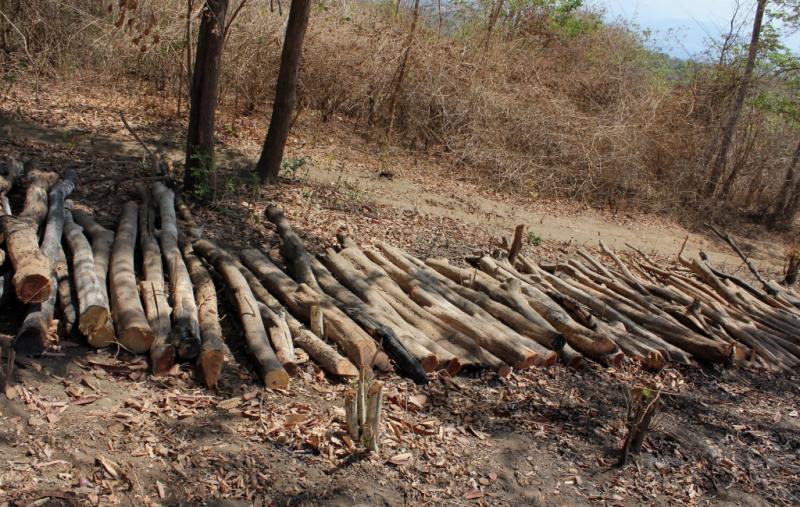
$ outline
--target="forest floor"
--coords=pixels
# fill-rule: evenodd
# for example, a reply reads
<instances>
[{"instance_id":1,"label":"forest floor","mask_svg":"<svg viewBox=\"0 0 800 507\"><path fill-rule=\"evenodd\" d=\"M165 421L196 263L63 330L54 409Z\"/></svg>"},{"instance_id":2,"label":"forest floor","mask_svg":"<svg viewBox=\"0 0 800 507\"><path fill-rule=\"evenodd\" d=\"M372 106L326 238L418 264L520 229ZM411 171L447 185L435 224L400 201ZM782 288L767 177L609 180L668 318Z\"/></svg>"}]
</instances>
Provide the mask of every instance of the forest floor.
<instances>
[{"instance_id":1,"label":"forest floor","mask_svg":"<svg viewBox=\"0 0 800 507\"><path fill-rule=\"evenodd\" d=\"M743 369L668 368L655 375L630 366L573 371L561 366L517 372L505 380L488 373L436 377L424 388L388 375L386 436L380 456L360 454L343 437L343 385L308 363L285 390L263 390L257 383L227 305L220 312L233 357L226 367L218 392L201 389L188 363L162 379L149 376L144 360L113 351L94 352L76 341L64 340L57 351L20 363L7 399L0 398L0 505L165 504L254 505L463 505L704 504L759 505L800 503L800 390L796 374L779 376ZM342 120L321 123L311 111L301 114L287 149L288 166L280 186L258 187L248 175L266 127L263 116L237 116L223 108L219 118L219 168L209 176L202 203L193 208L207 235L235 249L248 244L273 249L279 242L261 215L268 202L278 202L313 251L333 245L337 229L345 229L363 245L382 239L422 256L462 257L477 251L489 251L519 223L526 223L543 244L525 247L534 259L563 259L582 246L594 250L598 238L621 251L627 242L669 262L687 236L690 251L704 250L718 268L745 275L745 269L724 243L663 217L598 210L571 201L526 199L492 191L433 158L366 141ZM131 92L70 83L70 87L46 85L35 94L15 89L0 98L0 157L13 152L43 168L77 170L81 182L72 199L92 209L104 224L111 225L137 179L148 174L141 147L121 124L119 110L149 146L171 160L180 162L184 125L175 116L175 104L145 90ZM626 390L639 384L663 389L664 403L643 453L631 466L614 466L625 434ZM781 237L742 223L734 235L763 272L778 279L787 245ZM0 314L0 333L12 333L24 314L21 307Z\"/></svg>"}]
</instances>

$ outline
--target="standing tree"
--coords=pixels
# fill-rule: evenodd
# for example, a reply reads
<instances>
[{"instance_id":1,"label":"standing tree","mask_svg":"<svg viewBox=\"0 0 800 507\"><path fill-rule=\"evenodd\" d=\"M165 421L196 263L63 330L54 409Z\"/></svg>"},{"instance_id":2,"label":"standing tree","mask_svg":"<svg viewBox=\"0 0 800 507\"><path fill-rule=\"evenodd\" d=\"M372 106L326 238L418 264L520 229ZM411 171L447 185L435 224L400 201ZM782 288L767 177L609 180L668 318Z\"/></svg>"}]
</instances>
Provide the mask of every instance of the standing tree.
<instances>
[{"instance_id":1,"label":"standing tree","mask_svg":"<svg viewBox=\"0 0 800 507\"><path fill-rule=\"evenodd\" d=\"M728 155L732 144L737 124L740 117L752 78L755 65L761 31L767 0L758 0L745 69L736 94L730 115L723 126L719 149L712 161L709 178L703 190L703 194L707 196L713 195L717 190L727 164Z\"/></svg>"},{"instance_id":2,"label":"standing tree","mask_svg":"<svg viewBox=\"0 0 800 507\"><path fill-rule=\"evenodd\" d=\"M305 32L308 24L311 0L292 0L286 29L272 114L267 134L260 157L256 166L256 170L262 183L273 183L277 181L286 142L291 125L296 99L296 90Z\"/></svg>"},{"instance_id":3,"label":"standing tree","mask_svg":"<svg viewBox=\"0 0 800 507\"><path fill-rule=\"evenodd\" d=\"M185 190L190 191L194 190L203 175L212 169L214 161L214 132L215 114L218 96L222 51L223 52L225 19L228 7L228 0L206 0L203 8L201 24L200 25L190 92L190 105L185 168L183 185Z\"/></svg>"}]
</instances>

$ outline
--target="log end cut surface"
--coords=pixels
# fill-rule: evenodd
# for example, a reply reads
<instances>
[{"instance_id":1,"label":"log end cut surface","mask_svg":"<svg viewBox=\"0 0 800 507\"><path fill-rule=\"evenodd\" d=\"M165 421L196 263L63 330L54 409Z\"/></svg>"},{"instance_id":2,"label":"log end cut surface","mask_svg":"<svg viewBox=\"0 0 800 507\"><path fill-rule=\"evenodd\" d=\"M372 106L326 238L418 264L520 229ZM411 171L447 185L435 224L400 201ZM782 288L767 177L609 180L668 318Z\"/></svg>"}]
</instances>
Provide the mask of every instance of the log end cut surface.
<instances>
[{"instance_id":1,"label":"log end cut surface","mask_svg":"<svg viewBox=\"0 0 800 507\"><path fill-rule=\"evenodd\" d=\"M123 332L119 338L120 344L126 349L134 353L140 354L147 352L150 348L154 340L154 336L152 332L149 328L145 329L136 327L129 327Z\"/></svg>"},{"instance_id":2,"label":"log end cut surface","mask_svg":"<svg viewBox=\"0 0 800 507\"><path fill-rule=\"evenodd\" d=\"M286 371L282 369L268 371L263 377L263 382L267 388L283 388L287 386L289 381L289 375Z\"/></svg>"},{"instance_id":3,"label":"log end cut surface","mask_svg":"<svg viewBox=\"0 0 800 507\"><path fill-rule=\"evenodd\" d=\"M15 271L12 281L18 299L24 303L41 303L48 299L51 289L51 278L46 271L47 268L43 267L42 269L34 271L26 269Z\"/></svg>"},{"instance_id":4,"label":"log end cut surface","mask_svg":"<svg viewBox=\"0 0 800 507\"><path fill-rule=\"evenodd\" d=\"M220 350L210 350L202 353L199 359L199 362L205 384L209 388L215 388L223 368L224 362L224 353Z\"/></svg>"}]
</instances>

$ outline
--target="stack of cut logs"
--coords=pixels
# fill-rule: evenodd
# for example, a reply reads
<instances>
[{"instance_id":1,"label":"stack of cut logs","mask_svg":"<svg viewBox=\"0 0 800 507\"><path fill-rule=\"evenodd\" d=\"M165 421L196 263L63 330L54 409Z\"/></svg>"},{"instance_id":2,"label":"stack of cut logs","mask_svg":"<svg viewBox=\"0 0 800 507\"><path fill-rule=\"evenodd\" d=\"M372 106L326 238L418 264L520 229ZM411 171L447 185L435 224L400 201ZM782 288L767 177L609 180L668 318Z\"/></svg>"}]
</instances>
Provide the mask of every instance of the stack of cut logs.
<instances>
[{"instance_id":1,"label":"stack of cut logs","mask_svg":"<svg viewBox=\"0 0 800 507\"><path fill-rule=\"evenodd\" d=\"M421 260L385 243L363 250L345 235L338 235L339 247L311 257L278 206L270 205L264 212L281 236L286 272L267 253L249 247L236 254L203 237L187 206L163 183L137 186L138 199L124 203L114 232L102 226L68 199L76 183L74 173L58 174L32 169L25 174L20 164L12 161L0 181L1 200L0 305L14 297L27 305L27 314L13 341L16 353L42 353L53 338L52 322L58 322L58 334L81 335L93 347L115 346L130 352L150 355L153 374L164 375L179 361L195 361L208 387L216 385L225 360L226 349L219 320L216 282L224 287L263 383L270 388L285 387L296 370L300 349L331 375L353 377L366 369L397 370L418 383L425 383L429 372L492 369L503 377L513 370L563 363L580 368L587 359L608 366L631 360L651 369L661 369L667 362L719 364L746 362L771 370L788 370L800 363L800 300L772 282L760 290L738 278L716 271L705 260L680 257L677 267L661 266L637 250L625 260L600 243L606 263L582 250L579 258L555 265L540 265L520 254L520 227L511 247L460 266L441 259ZM14 215L5 195L23 179L26 183L24 206Z\"/></svg>"}]
</instances>

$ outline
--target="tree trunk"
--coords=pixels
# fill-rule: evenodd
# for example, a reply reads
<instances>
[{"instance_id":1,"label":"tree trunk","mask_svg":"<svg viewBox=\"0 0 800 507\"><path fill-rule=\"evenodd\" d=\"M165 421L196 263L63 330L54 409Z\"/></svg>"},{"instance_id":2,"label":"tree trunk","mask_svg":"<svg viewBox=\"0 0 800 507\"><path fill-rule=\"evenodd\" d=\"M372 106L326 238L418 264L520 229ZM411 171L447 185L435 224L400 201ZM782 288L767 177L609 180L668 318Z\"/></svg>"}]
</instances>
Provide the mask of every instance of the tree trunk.
<instances>
[{"instance_id":1,"label":"tree trunk","mask_svg":"<svg viewBox=\"0 0 800 507\"><path fill-rule=\"evenodd\" d=\"M129 201L123 206L111 255L110 282L112 315L120 344L124 348L134 353L143 353L149 350L154 340L154 335L151 329L142 305L137 287L135 271L134 254L136 244L138 207L135 201Z\"/></svg>"},{"instance_id":2,"label":"tree trunk","mask_svg":"<svg viewBox=\"0 0 800 507\"><path fill-rule=\"evenodd\" d=\"M152 194L158 206L160 217L161 230L160 234L161 248L168 272L172 310L172 328L168 341L174 345L178 356L183 359L195 359L200 351L200 338L197 308L191 281L189 274L178 246L178 233L174 202L174 193L164 185L160 183L155 183L152 188Z\"/></svg>"},{"instance_id":3,"label":"tree trunk","mask_svg":"<svg viewBox=\"0 0 800 507\"><path fill-rule=\"evenodd\" d=\"M703 190L703 195L710 196L716 192L727 165L728 155L731 148L737 126L752 79L758 50L758 46L767 0L758 0L745 69L735 97L733 107L728 118L723 127L720 146L713 161L709 178Z\"/></svg>"},{"instance_id":4,"label":"tree trunk","mask_svg":"<svg viewBox=\"0 0 800 507\"><path fill-rule=\"evenodd\" d=\"M787 170L785 181L777 197L774 202L773 210L768 219L768 225L772 228L788 228L793 222L796 216L800 202L800 174L798 174L798 165L800 165L800 143L799 141Z\"/></svg>"},{"instance_id":5,"label":"tree trunk","mask_svg":"<svg viewBox=\"0 0 800 507\"><path fill-rule=\"evenodd\" d=\"M184 178L184 188L188 191L193 191L202 179L205 173L213 169L214 159L214 127L219 88L219 81L222 55L224 43L224 27L229 0L205 0L199 32L190 93L190 105Z\"/></svg>"},{"instance_id":6,"label":"tree trunk","mask_svg":"<svg viewBox=\"0 0 800 507\"><path fill-rule=\"evenodd\" d=\"M284 40L272 114L268 131L256 169L262 183L273 183L277 182L279 172L296 102L296 91L305 33L308 24L311 0L292 0Z\"/></svg>"},{"instance_id":7,"label":"tree trunk","mask_svg":"<svg viewBox=\"0 0 800 507\"><path fill-rule=\"evenodd\" d=\"M230 296L237 309L248 347L257 364L261 378L267 388L283 388L287 386L289 381L289 376L279 361L270 345L267 333L258 309L258 304L248 283L237 267L235 262L229 254L209 241L201 239L193 243L194 249L208 261L224 279L230 290Z\"/></svg>"}]
</instances>

